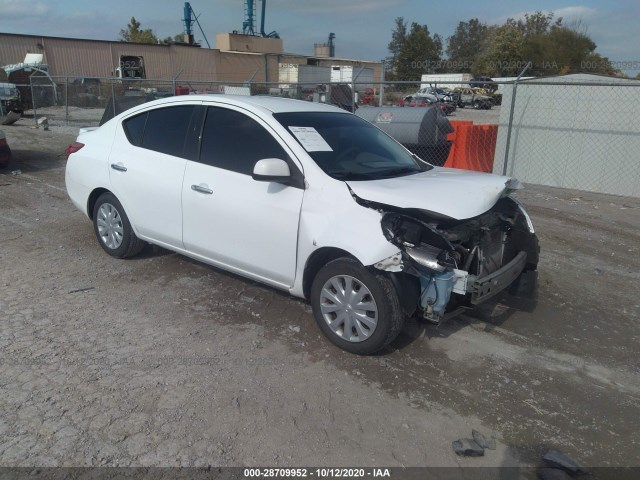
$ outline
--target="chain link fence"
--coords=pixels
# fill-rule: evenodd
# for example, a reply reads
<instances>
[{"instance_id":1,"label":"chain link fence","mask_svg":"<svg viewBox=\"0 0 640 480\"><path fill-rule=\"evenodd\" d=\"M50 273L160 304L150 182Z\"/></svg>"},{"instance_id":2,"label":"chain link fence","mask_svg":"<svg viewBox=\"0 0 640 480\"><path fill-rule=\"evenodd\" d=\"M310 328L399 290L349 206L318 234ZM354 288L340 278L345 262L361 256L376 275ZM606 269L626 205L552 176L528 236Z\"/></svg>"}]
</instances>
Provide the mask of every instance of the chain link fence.
<instances>
[{"instance_id":1,"label":"chain link fence","mask_svg":"<svg viewBox=\"0 0 640 480\"><path fill-rule=\"evenodd\" d=\"M45 117L50 125L94 126L126 107L152 100L176 95L205 94L267 95L336 105L369 121L388 133L421 158L435 165L512 175L523 182L630 196L640 196L640 127L636 113L640 108L640 81L572 75L550 79L536 79L517 82L495 82L472 86L464 82L403 82L322 84L203 81L65 77L32 77L29 85L20 85L26 116L36 120Z\"/></svg>"},{"instance_id":2,"label":"chain link fence","mask_svg":"<svg viewBox=\"0 0 640 480\"><path fill-rule=\"evenodd\" d=\"M640 197L640 123L637 118L640 105L640 83L627 80L607 81L558 81L529 80L504 93L504 103L510 107L500 117L493 172L514 176L529 183L620 195Z\"/></svg>"}]
</instances>

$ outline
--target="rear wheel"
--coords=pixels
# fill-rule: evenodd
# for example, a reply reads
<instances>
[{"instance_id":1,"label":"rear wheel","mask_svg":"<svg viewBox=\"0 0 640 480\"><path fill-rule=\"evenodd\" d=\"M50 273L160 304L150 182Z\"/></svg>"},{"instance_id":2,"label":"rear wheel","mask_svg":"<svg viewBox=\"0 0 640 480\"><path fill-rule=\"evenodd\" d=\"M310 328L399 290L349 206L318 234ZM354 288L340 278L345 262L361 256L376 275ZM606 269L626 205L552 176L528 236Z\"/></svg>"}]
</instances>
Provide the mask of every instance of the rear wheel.
<instances>
[{"instance_id":1,"label":"rear wheel","mask_svg":"<svg viewBox=\"0 0 640 480\"><path fill-rule=\"evenodd\" d=\"M108 192L101 195L97 200L94 206L93 215L94 230L99 243L104 250L110 255L117 258L127 258L138 254L144 247L146 243L136 237L128 218L122 206L116 197L111 193Z\"/></svg>"},{"instance_id":2,"label":"rear wheel","mask_svg":"<svg viewBox=\"0 0 640 480\"><path fill-rule=\"evenodd\" d=\"M396 291L390 279L382 274L364 267L354 259L342 258L328 263L317 274L311 289L311 301L315 319L323 333L337 346L352 353L365 355L374 353L387 345L397 337L404 323L404 317Z\"/></svg>"}]
</instances>

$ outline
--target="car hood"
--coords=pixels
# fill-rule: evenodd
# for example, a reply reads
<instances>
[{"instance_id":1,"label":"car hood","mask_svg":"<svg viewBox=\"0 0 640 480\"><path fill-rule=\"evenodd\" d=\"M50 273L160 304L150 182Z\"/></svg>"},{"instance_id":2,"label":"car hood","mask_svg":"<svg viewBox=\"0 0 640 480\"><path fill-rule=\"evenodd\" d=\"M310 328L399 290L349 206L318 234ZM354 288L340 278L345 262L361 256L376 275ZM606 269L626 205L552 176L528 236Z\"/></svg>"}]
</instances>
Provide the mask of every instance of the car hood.
<instances>
[{"instance_id":1,"label":"car hood","mask_svg":"<svg viewBox=\"0 0 640 480\"><path fill-rule=\"evenodd\" d=\"M364 200L400 208L425 210L459 220L467 219L483 214L495 205L498 200L505 194L505 190L522 188L520 183L509 177L463 170L437 167L418 174L386 179L366 181L350 181L346 182L355 195Z\"/></svg>"}]
</instances>

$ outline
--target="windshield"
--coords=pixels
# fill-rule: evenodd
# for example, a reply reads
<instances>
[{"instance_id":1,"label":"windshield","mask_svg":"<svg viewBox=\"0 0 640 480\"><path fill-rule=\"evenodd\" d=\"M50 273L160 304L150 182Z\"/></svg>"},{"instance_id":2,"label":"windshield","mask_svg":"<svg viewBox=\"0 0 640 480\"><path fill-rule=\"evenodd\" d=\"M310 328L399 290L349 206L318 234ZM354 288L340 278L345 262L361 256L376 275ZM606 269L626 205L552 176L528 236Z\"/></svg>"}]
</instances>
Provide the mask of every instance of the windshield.
<instances>
[{"instance_id":1,"label":"windshield","mask_svg":"<svg viewBox=\"0 0 640 480\"><path fill-rule=\"evenodd\" d=\"M389 136L363 119L353 115L329 112L295 112L274 114L275 118L292 133L322 170L333 178L341 180L371 180L416 174L433 167L420 161Z\"/></svg>"}]
</instances>

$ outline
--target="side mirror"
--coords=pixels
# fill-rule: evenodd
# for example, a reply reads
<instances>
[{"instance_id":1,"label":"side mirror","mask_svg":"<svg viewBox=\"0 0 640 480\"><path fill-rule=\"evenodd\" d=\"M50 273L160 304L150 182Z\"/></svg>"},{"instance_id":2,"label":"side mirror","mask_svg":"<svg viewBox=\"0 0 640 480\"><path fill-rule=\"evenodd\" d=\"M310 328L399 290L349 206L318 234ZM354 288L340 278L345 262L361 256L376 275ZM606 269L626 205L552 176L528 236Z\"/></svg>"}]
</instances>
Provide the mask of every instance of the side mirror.
<instances>
[{"instance_id":1,"label":"side mirror","mask_svg":"<svg viewBox=\"0 0 640 480\"><path fill-rule=\"evenodd\" d=\"M285 183L291 179L291 172L288 164L284 160L275 158L261 159L255 164L252 175L252 178L257 181L276 182Z\"/></svg>"}]
</instances>

